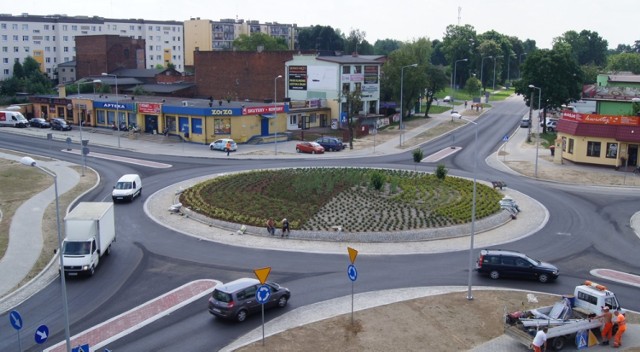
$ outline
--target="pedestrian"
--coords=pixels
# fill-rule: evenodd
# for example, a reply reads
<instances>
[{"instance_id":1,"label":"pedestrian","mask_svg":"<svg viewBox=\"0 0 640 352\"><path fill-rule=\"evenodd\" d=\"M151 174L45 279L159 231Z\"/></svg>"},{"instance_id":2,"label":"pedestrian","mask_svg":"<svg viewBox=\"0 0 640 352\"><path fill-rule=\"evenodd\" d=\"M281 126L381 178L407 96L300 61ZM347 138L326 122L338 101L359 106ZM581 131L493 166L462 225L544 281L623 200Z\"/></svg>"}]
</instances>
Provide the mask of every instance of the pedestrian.
<instances>
[{"instance_id":1,"label":"pedestrian","mask_svg":"<svg viewBox=\"0 0 640 352\"><path fill-rule=\"evenodd\" d=\"M290 233L290 228L289 221L285 218L283 219L282 220L282 232L281 237L285 237L285 233L286 233L286 237L288 237Z\"/></svg>"},{"instance_id":2,"label":"pedestrian","mask_svg":"<svg viewBox=\"0 0 640 352\"><path fill-rule=\"evenodd\" d=\"M609 341L612 337L612 333L613 323L612 321L613 315L610 311L610 309L607 305L602 308L602 313L595 318L603 318L603 327L601 332L602 340L602 345L609 345Z\"/></svg>"},{"instance_id":3,"label":"pedestrian","mask_svg":"<svg viewBox=\"0 0 640 352\"><path fill-rule=\"evenodd\" d=\"M465 99L464 105L465 109L467 109L467 105L468 103Z\"/></svg>"},{"instance_id":4,"label":"pedestrian","mask_svg":"<svg viewBox=\"0 0 640 352\"><path fill-rule=\"evenodd\" d=\"M533 340L532 344L534 352L542 352L544 349L546 352L547 346L547 335L548 327L544 327L542 330L538 330Z\"/></svg>"},{"instance_id":5,"label":"pedestrian","mask_svg":"<svg viewBox=\"0 0 640 352\"><path fill-rule=\"evenodd\" d=\"M616 348L620 347L622 344L621 342L622 336L626 330L626 317L618 310L617 309L614 313L614 320L618 327L617 331L614 337L614 343L613 347Z\"/></svg>"},{"instance_id":6,"label":"pedestrian","mask_svg":"<svg viewBox=\"0 0 640 352\"><path fill-rule=\"evenodd\" d=\"M275 233L275 223L273 219L271 218L269 218L266 223L267 230L270 235L273 236Z\"/></svg>"},{"instance_id":7,"label":"pedestrian","mask_svg":"<svg viewBox=\"0 0 640 352\"><path fill-rule=\"evenodd\" d=\"M227 141L225 147L227 154L228 157L231 149L231 142L229 141Z\"/></svg>"}]
</instances>

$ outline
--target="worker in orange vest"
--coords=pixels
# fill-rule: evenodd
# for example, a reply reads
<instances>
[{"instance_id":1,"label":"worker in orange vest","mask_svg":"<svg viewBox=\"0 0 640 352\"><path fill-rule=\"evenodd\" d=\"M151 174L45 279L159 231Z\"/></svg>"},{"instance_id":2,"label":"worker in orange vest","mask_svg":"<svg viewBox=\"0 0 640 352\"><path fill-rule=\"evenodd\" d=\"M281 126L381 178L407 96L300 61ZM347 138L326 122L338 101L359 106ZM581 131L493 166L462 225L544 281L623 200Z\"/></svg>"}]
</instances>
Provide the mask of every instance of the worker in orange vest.
<instances>
[{"instance_id":1,"label":"worker in orange vest","mask_svg":"<svg viewBox=\"0 0 640 352\"><path fill-rule=\"evenodd\" d=\"M610 311L610 309L607 305L602 308L602 314L595 318L603 318L604 325L601 334L603 340L601 345L609 345L609 341L612 337L612 333L613 323L612 321L613 315Z\"/></svg>"},{"instance_id":2,"label":"worker in orange vest","mask_svg":"<svg viewBox=\"0 0 640 352\"><path fill-rule=\"evenodd\" d=\"M625 316L619 311L617 309L614 313L615 319L616 324L618 325L618 329L615 335L614 340L614 345L613 347L617 348L621 346L621 342L622 336L626 330L626 320Z\"/></svg>"}]
</instances>

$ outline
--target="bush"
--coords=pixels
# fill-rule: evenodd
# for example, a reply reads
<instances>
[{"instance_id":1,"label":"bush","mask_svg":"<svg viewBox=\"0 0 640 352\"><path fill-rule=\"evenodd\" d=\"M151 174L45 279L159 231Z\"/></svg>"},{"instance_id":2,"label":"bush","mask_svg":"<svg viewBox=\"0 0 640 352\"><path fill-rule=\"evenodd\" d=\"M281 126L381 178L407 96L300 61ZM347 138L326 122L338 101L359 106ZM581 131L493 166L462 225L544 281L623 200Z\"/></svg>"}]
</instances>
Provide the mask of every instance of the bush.
<instances>
[{"instance_id":1,"label":"bush","mask_svg":"<svg viewBox=\"0 0 640 352\"><path fill-rule=\"evenodd\" d=\"M371 183L374 188L375 189L379 191L380 190L381 190L384 184L384 177L381 173L377 172L373 172L371 175Z\"/></svg>"},{"instance_id":2,"label":"bush","mask_svg":"<svg viewBox=\"0 0 640 352\"><path fill-rule=\"evenodd\" d=\"M448 170L445 166L444 164L439 164L437 167L436 172L436 176L439 180L444 181L448 172Z\"/></svg>"}]
</instances>

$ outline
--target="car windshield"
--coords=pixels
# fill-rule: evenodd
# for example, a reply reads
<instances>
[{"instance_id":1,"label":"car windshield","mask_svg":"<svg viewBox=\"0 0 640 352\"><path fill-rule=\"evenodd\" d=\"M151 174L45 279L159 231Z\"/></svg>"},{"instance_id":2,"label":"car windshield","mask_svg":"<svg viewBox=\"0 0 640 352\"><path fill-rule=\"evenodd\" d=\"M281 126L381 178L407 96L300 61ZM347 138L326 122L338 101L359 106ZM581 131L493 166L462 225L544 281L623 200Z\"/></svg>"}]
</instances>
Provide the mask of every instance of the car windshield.
<instances>
[{"instance_id":1,"label":"car windshield","mask_svg":"<svg viewBox=\"0 0 640 352\"><path fill-rule=\"evenodd\" d=\"M132 183L130 182L118 182L115 187L115 189L131 189L132 187Z\"/></svg>"},{"instance_id":2,"label":"car windshield","mask_svg":"<svg viewBox=\"0 0 640 352\"><path fill-rule=\"evenodd\" d=\"M90 242L65 242L63 250L64 255L84 255L89 254L91 249L91 245Z\"/></svg>"}]
</instances>

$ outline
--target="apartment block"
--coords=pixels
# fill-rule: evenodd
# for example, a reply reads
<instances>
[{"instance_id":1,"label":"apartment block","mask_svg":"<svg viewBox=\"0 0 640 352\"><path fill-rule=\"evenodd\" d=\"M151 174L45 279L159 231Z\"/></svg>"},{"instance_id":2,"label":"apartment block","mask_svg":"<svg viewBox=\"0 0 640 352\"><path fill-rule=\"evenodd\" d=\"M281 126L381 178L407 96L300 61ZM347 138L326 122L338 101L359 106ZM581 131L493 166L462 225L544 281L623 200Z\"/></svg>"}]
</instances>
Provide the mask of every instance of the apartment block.
<instances>
[{"instance_id":1,"label":"apartment block","mask_svg":"<svg viewBox=\"0 0 640 352\"><path fill-rule=\"evenodd\" d=\"M15 62L23 62L26 57L30 56L40 63L41 70L53 79L58 79L58 65L76 60L76 38L81 36L112 35L145 41L145 68L153 68L157 65L165 66L169 63L173 64L178 71L184 71L184 29L183 22L173 21L159 21L139 19L110 19L94 16L38 15L30 15L25 13L20 15L0 14L0 79L5 79L13 75L13 66Z\"/></svg>"}]
</instances>

